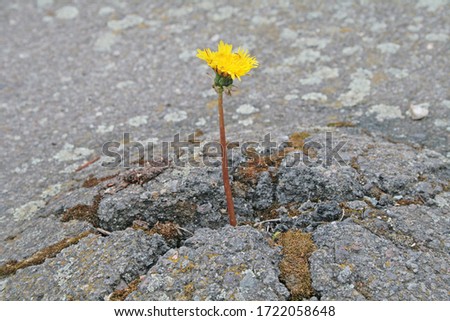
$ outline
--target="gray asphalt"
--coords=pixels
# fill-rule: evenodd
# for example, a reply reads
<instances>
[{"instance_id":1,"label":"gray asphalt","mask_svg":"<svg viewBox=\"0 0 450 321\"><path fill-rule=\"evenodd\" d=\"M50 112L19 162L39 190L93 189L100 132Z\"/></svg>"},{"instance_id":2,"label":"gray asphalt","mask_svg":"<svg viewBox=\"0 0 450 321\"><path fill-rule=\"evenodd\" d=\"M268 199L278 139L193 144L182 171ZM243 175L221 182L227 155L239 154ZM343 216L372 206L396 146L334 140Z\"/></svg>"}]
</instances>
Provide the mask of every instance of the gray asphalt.
<instances>
[{"instance_id":1,"label":"gray asphalt","mask_svg":"<svg viewBox=\"0 0 450 321\"><path fill-rule=\"evenodd\" d=\"M449 0L392 1L199 1L194 4L183 1L5 1L0 2L0 169L0 214L3 221L15 214L34 210L66 186L76 168L100 154L102 143L114 140L120 141L124 132L129 132L135 140L162 142L177 133L185 135L199 129L211 137L219 137L214 95L206 64L195 57L196 48L215 47L220 39L247 48L260 61L260 67L242 80L233 96L224 98L228 139L260 139L268 131L278 138L300 130L326 126L331 123L347 122L393 141L401 141L435 150L449 157L450 103L449 50L450 25ZM408 112L411 105L428 110L428 115L420 120L413 120Z\"/></svg>"}]
</instances>

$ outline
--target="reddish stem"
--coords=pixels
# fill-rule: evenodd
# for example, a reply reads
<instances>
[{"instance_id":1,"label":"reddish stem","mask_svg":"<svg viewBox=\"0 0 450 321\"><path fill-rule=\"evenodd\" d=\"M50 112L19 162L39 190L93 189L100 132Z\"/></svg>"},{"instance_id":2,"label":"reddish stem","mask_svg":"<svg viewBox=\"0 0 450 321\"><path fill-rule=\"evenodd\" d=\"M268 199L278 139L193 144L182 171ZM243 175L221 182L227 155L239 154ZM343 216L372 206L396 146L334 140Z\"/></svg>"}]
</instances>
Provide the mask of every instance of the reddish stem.
<instances>
[{"instance_id":1,"label":"reddish stem","mask_svg":"<svg viewBox=\"0 0 450 321\"><path fill-rule=\"evenodd\" d=\"M222 149L222 172L225 194L226 194L227 206L229 218L230 225L235 226L237 225L236 217L235 215L234 206L229 178L228 170L227 147L225 131L224 119L223 104L223 90L218 90L218 108L219 116L220 138L220 142Z\"/></svg>"}]
</instances>

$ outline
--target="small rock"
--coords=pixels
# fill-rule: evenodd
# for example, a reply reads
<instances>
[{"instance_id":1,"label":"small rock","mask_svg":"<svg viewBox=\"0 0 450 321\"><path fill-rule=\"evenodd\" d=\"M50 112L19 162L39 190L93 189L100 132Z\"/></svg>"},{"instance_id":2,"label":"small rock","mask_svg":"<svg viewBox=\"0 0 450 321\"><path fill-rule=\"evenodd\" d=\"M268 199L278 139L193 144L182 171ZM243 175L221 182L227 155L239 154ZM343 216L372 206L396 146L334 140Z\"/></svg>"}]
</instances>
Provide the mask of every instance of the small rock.
<instances>
[{"instance_id":1,"label":"small rock","mask_svg":"<svg viewBox=\"0 0 450 321\"><path fill-rule=\"evenodd\" d=\"M342 214L342 210L337 202L331 202L327 203L320 203L317 208L316 212L313 215L314 220L317 221L332 221L338 219Z\"/></svg>"},{"instance_id":2,"label":"small rock","mask_svg":"<svg viewBox=\"0 0 450 321\"><path fill-rule=\"evenodd\" d=\"M422 103L424 104L415 105L411 104L409 108L409 116L414 120L419 120L425 118L429 113L429 104L427 103Z\"/></svg>"}]
</instances>

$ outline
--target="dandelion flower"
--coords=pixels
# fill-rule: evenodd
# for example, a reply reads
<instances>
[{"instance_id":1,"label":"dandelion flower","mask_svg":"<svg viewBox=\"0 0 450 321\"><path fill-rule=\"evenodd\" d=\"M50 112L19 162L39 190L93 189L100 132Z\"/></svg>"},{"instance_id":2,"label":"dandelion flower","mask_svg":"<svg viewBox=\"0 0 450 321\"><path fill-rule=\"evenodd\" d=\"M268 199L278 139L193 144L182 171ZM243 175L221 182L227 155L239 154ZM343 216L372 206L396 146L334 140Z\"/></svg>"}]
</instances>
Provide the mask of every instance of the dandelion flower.
<instances>
[{"instance_id":1,"label":"dandelion flower","mask_svg":"<svg viewBox=\"0 0 450 321\"><path fill-rule=\"evenodd\" d=\"M237 78L241 81L240 77L244 76L252 69L258 67L258 62L255 57L249 55L248 51L239 47L237 52L232 52L232 45L220 41L217 52L215 52L208 48L203 50L199 49L197 51L197 57L207 62L208 65L220 76L227 78L231 77L231 81Z\"/></svg>"},{"instance_id":2,"label":"dandelion flower","mask_svg":"<svg viewBox=\"0 0 450 321\"><path fill-rule=\"evenodd\" d=\"M236 226L237 223L228 171L228 161L224 119L223 100L223 91L231 95L231 89L234 79L244 76L252 69L258 67L258 62L255 57L250 56L247 50L238 47L237 52L233 52L232 45L220 41L217 52L212 52L209 48L202 50L198 49L197 57L203 60L215 71L216 75L213 86L218 95L218 108L219 120L220 142L222 153L222 174L229 218L229 221L232 226Z\"/></svg>"}]
</instances>

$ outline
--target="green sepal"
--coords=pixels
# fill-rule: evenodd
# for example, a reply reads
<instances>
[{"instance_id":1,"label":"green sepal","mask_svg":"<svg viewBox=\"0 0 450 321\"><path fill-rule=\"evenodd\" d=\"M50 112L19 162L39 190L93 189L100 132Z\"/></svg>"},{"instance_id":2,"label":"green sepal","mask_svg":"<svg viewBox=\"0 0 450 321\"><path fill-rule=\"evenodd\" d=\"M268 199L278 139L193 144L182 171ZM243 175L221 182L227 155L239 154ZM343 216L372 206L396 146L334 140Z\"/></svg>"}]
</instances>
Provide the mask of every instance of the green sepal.
<instances>
[{"instance_id":1,"label":"green sepal","mask_svg":"<svg viewBox=\"0 0 450 321\"><path fill-rule=\"evenodd\" d=\"M228 87L232 85L233 84L233 80L232 78L228 76L228 77L221 76L220 74L216 73L216 76L214 80L214 86L219 87Z\"/></svg>"}]
</instances>

